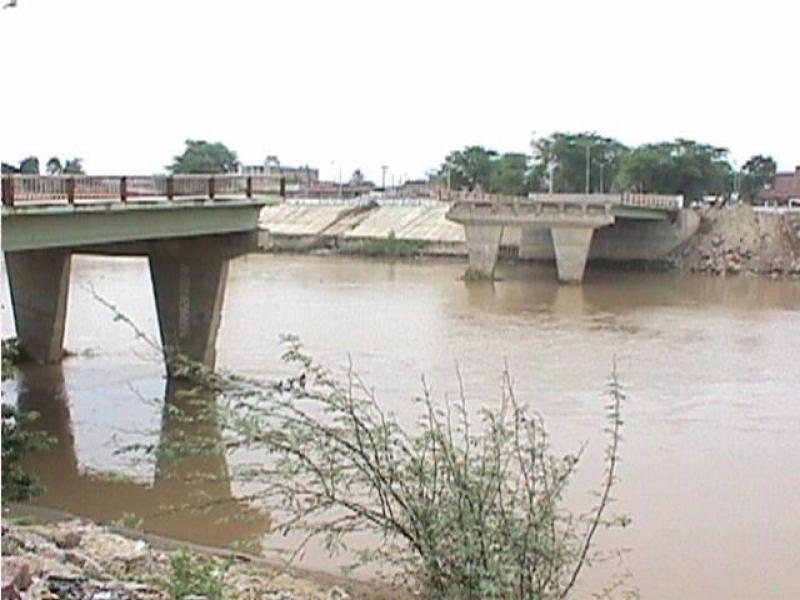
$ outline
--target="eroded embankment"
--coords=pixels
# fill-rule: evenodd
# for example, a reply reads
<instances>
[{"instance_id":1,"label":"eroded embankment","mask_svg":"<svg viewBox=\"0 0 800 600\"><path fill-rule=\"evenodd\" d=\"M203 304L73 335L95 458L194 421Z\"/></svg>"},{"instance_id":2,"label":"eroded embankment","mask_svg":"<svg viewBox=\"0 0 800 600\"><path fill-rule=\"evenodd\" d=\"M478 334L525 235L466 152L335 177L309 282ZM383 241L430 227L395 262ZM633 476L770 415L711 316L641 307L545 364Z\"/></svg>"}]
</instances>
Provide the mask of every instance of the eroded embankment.
<instances>
[{"instance_id":1,"label":"eroded embankment","mask_svg":"<svg viewBox=\"0 0 800 600\"><path fill-rule=\"evenodd\" d=\"M686 271L711 273L720 275L741 273L777 276L800 276L800 211L759 210L747 205L738 205L733 207L711 208L703 210L701 228L687 243L670 257L672 265Z\"/></svg>"}]
</instances>

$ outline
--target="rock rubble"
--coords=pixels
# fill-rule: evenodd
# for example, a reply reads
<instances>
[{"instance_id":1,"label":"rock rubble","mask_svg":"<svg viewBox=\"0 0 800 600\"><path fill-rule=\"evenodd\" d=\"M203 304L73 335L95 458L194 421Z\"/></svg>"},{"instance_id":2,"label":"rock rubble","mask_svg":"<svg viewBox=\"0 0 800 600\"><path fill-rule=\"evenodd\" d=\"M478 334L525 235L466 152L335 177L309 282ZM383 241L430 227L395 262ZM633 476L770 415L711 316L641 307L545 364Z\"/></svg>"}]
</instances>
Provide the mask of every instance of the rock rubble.
<instances>
[{"instance_id":1,"label":"rock rubble","mask_svg":"<svg viewBox=\"0 0 800 600\"><path fill-rule=\"evenodd\" d=\"M732 207L708 209L702 215L703 223L698 234L670 258L675 266L691 272L707 273L722 276L743 274L776 277L788 276L795 277L800 276L800 215L779 212L769 213L758 212L746 204Z\"/></svg>"},{"instance_id":2,"label":"rock rubble","mask_svg":"<svg viewBox=\"0 0 800 600\"><path fill-rule=\"evenodd\" d=\"M170 555L152 547L143 541L131 539L95 524L77 520L72 520L54 524L36 525L2 524L2 600L171 600L160 583L169 575ZM260 600L349 600L350 596L340 586L324 587L314 582L287 575L257 569L248 563L236 563L225 578L225 585L229 588L227 597ZM203 596L184 596L181 600L210 600Z\"/></svg>"}]
</instances>

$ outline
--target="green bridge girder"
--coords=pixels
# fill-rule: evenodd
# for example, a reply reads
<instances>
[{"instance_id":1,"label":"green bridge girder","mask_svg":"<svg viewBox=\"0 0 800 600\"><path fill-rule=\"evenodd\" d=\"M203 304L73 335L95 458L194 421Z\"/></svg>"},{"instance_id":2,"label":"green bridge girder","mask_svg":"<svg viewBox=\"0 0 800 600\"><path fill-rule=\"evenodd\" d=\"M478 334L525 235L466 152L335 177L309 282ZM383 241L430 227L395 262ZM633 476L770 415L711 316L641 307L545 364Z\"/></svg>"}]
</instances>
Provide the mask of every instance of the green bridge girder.
<instances>
[{"instance_id":1,"label":"green bridge girder","mask_svg":"<svg viewBox=\"0 0 800 600\"><path fill-rule=\"evenodd\" d=\"M256 199L229 199L140 202L131 202L30 205L19 207L2 207L2 252L8 252L62 248L78 249L82 246L236 233L256 230L260 209L276 200L264 197Z\"/></svg>"}]
</instances>

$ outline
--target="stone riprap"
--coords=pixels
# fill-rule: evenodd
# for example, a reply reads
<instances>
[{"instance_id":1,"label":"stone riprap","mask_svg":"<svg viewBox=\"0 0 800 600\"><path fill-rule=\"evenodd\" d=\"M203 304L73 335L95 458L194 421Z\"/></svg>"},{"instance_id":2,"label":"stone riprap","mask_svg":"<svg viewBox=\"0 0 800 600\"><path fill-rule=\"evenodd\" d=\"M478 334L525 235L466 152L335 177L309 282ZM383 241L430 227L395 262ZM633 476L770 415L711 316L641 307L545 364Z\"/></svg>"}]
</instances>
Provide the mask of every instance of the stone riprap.
<instances>
[{"instance_id":1,"label":"stone riprap","mask_svg":"<svg viewBox=\"0 0 800 600\"><path fill-rule=\"evenodd\" d=\"M4 599L47 600L58 598L81 600L170 600L165 585L170 573L170 551L161 550L142 540L131 538L90 522L74 520L45 524L16 524L5 519L2 529L2 594ZM356 583L354 590L345 589L350 585L344 581L333 583L328 576L321 576L319 582L312 578L283 573L277 567L264 564L244 555L238 555L239 559L226 572L224 583L227 597L273 600L341 600L383 597L377 589L374 595L364 593ZM192 549L191 554L204 560L213 559L199 549Z\"/></svg>"}]
</instances>

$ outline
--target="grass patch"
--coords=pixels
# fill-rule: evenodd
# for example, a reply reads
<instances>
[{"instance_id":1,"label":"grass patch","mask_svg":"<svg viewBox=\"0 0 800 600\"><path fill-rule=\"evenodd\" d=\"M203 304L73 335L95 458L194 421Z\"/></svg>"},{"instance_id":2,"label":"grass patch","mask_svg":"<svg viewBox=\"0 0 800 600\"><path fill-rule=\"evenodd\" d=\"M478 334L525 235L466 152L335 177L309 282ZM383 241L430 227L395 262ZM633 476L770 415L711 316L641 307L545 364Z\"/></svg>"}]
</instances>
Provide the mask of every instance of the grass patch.
<instances>
[{"instance_id":1,"label":"grass patch","mask_svg":"<svg viewBox=\"0 0 800 600\"><path fill-rule=\"evenodd\" d=\"M384 239L379 238L366 240L359 246L352 249L350 253L358 254L373 257L412 257L421 255L426 245L425 241L398 239L393 231L390 231L388 236Z\"/></svg>"}]
</instances>

